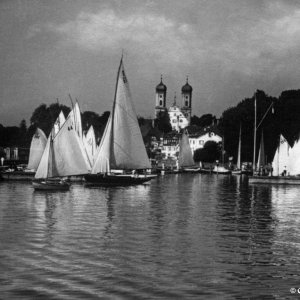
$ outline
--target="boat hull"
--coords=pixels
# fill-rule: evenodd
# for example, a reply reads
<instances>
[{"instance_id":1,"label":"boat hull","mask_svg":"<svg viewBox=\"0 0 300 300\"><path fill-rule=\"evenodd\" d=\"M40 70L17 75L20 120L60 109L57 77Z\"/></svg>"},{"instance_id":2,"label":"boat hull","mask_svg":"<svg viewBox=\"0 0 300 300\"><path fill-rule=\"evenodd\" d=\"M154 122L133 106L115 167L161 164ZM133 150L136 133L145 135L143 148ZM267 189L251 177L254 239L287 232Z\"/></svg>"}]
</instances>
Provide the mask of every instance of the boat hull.
<instances>
[{"instance_id":1,"label":"boat hull","mask_svg":"<svg viewBox=\"0 0 300 300\"><path fill-rule=\"evenodd\" d=\"M33 181L32 183L33 187L35 190L44 191L66 191L70 189L70 185L66 182L56 181L50 181L46 180L48 181Z\"/></svg>"},{"instance_id":2,"label":"boat hull","mask_svg":"<svg viewBox=\"0 0 300 300\"><path fill-rule=\"evenodd\" d=\"M181 170L185 173L200 173L201 168L200 167L196 168L198 167L194 168L190 167L191 168L186 167Z\"/></svg>"},{"instance_id":3,"label":"boat hull","mask_svg":"<svg viewBox=\"0 0 300 300\"><path fill-rule=\"evenodd\" d=\"M2 180L19 181L32 181L34 178L35 172L27 172L21 171L5 172L5 171L0 173L0 178L1 176Z\"/></svg>"},{"instance_id":4,"label":"boat hull","mask_svg":"<svg viewBox=\"0 0 300 300\"><path fill-rule=\"evenodd\" d=\"M226 167L218 166L220 167L216 167L211 171L215 174L222 174L226 175L231 174L231 171L225 168Z\"/></svg>"},{"instance_id":5,"label":"boat hull","mask_svg":"<svg viewBox=\"0 0 300 300\"><path fill-rule=\"evenodd\" d=\"M292 176L249 176L248 179L249 184L271 184L290 185L300 185L300 177Z\"/></svg>"},{"instance_id":6,"label":"boat hull","mask_svg":"<svg viewBox=\"0 0 300 300\"><path fill-rule=\"evenodd\" d=\"M142 184L149 181L155 177L157 176L155 175L121 175L101 174L88 174L84 176L86 181L91 184L95 185L106 186L125 186Z\"/></svg>"}]
</instances>

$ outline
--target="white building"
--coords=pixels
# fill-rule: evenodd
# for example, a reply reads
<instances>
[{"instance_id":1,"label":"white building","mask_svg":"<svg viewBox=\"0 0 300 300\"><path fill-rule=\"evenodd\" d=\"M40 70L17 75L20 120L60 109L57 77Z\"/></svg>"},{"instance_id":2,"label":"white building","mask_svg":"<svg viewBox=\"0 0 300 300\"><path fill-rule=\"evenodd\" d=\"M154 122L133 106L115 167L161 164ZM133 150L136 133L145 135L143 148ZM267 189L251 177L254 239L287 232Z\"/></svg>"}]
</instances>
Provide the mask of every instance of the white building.
<instances>
[{"instance_id":1,"label":"white building","mask_svg":"<svg viewBox=\"0 0 300 300\"><path fill-rule=\"evenodd\" d=\"M176 94L175 96L173 105L169 108L168 112L170 120L170 123L172 127L172 130L176 130L178 132L182 129L188 126L189 125L189 121L188 120L181 110L176 104Z\"/></svg>"},{"instance_id":2,"label":"white building","mask_svg":"<svg viewBox=\"0 0 300 300\"><path fill-rule=\"evenodd\" d=\"M162 139L162 143L161 152L163 156L164 159L170 158L173 159L177 159L179 151L179 140L180 136L181 135L177 134L172 133L174 134L169 134Z\"/></svg>"},{"instance_id":3,"label":"white building","mask_svg":"<svg viewBox=\"0 0 300 300\"><path fill-rule=\"evenodd\" d=\"M221 143L222 141L222 137L218 134L216 130L209 128L204 128L204 129L197 133L189 135L189 140L192 151L194 153L195 150L203 148L206 142L211 141L213 141L217 143Z\"/></svg>"},{"instance_id":4,"label":"white building","mask_svg":"<svg viewBox=\"0 0 300 300\"><path fill-rule=\"evenodd\" d=\"M169 116L172 129L178 132L190 124L192 109L192 93L193 89L188 83L188 77L185 85L181 89L182 94L182 98L181 109L176 103L176 95L173 104L168 110L166 104L167 87L162 81L162 76L161 81L156 87L155 104L155 116L158 117L159 113L168 111Z\"/></svg>"}]
</instances>

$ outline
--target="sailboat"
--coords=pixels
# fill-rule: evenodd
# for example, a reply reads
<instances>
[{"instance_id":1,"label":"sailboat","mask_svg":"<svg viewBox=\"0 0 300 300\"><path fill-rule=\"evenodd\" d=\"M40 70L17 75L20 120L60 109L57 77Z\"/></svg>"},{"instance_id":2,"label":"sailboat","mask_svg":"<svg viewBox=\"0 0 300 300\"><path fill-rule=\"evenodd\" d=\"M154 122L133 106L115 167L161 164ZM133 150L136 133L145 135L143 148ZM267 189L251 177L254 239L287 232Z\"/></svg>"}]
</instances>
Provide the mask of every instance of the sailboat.
<instances>
[{"instance_id":1,"label":"sailboat","mask_svg":"<svg viewBox=\"0 0 300 300\"><path fill-rule=\"evenodd\" d=\"M180 140L179 147L178 165L178 169L184 172L199 172L201 168L196 166L193 158L193 154L190 146L189 139L186 133L184 132L183 132Z\"/></svg>"},{"instance_id":2,"label":"sailboat","mask_svg":"<svg viewBox=\"0 0 300 300\"><path fill-rule=\"evenodd\" d=\"M263 132L262 130L260 145L258 158L256 170L258 170L259 174L262 175L263 175L263 167L264 169L266 162L265 163L265 158L264 143Z\"/></svg>"},{"instance_id":3,"label":"sailboat","mask_svg":"<svg viewBox=\"0 0 300 300\"><path fill-rule=\"evenodd\" d=\"M242 173L241 164L241 126L240 124L239 138L238 151L237 164L237 168L234 170L232 170L232 174L239 175L243 174Z\"/></svg>"},{"instance_id":4,"label":"sailboat","mask_svg":"<svg viewBox=\"0 0 300 300\"><path fill-rule=\"evenodd\" d=\"M224 165L224 153L225 155L224 146L224 137L223 135L222 144L222 164L220 167L219 162L218 160L217 163L212 170L212 173L218 174L222 174L226 175L231 174L231 170L227 169Z\"/></svg>"},{"instance_id":5,"label":"sailboat","mask_svg":"<svg viewBox=\"0 0 300 300\"><path fill-rule=\"evenodd\" d=\"M47 139L44 133L41 129L37 128L34 135L33 136L31 142L29 156L29 160L26 169L18 170L4 170L0 172L0 178L4 180L28 181L32 181L40 161L46 145L47 141Z\"/></svg>"},{"instance_id":6,"label":"sailboat","mask_svg":"<svg viewBox=\"0 0 300 300\"><path fill-rule=\"evenodd\" d=\"M86 135L83 135L83 140L84 146L86 150L89 160L93 166L95 160L95 156L97 151L97 147L95 135L94 129L92 125L91 125Z\"/></svg>"},{"instance_id":7,"label":"sailboat","mask_svg":"<svg viewBox=\"0 0 300 300\"><path fill-rule=\"evenodd\" d=\"M272 163L272 167L273 171L271 176L253 176L249 177L249 183L255 184L260 183L270 184L299 185L300 183L300 158L300 144L297 140L291 149L285 138L281 135L280 135L278 147L277 147Z\"/></svg>"},{"instance_id":8,"label":"sailboat","mask_svg":"<svg viewBox=\"0 0 300 300\"><path fill-rule=\"evenodd\" d=\"M111 186L140 184L151 180L154 175L137 174L136 170L144 170L152 168L147 154L133 104L131 98L128 81L125 72L123 64L123 59L121 58L120 64L117 75L115 93L112 110L104 132L97 155L90 174L85 175L86 181L94 184Z\"/></svg>"},{"instance_id":9,"label":"sailboat","mask_svg":"<svg viewBox=\"0 0 300 300\"><path fill-rule=\"evenodd\" d=\"M34 173L37 169L47 143L47 138L43 131L39 128L37 128L34 135L33 135L30 147L29 158L27 169L33 171Z\"/></svg>"},{"instance_id":10,"label":"sailboat","mask_svg":"<svg viewBox=\"0 0 300 300\"><path fill-rule=\"evenodd\" d=\"M291 149L286 139L281 135L280 135L278 147L277 147L272 163L273 173L272 175L276 176L280 176L284 171L289 164L290 156L290 151Z\"/></svg>"},{"instance_id":11,"label":"sailboat","mask_svg":"<svg viewBox=\"0 0 300 300\"><path fill-rule=\"evenodd\" d=\"M52 130L48 138L47 143L37 170L35 175L35 179L32 183L35 190L69 190L69 184L61 178L74 175L83 175L89 172L90 168L85 159L84 152L85 151L75 130L75 124L74 119L70 113L67 119L54 137L54 131Z\"/></svg>"}]
</instances>

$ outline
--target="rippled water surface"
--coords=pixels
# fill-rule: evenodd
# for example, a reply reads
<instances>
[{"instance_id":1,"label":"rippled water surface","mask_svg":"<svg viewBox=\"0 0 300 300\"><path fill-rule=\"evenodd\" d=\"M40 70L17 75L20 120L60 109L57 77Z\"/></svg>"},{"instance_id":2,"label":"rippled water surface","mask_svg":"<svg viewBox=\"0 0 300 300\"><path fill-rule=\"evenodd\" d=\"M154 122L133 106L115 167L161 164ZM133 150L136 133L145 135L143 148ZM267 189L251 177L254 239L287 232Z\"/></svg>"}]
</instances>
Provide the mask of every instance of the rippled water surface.
<instances>
[{"instance_id":1,"label":"rippled water surface","mask_svg":"<svg viewBox=\"0 0 300 300\"><path fill-rule=\"evenodd\" d=\"M180 174L160 177L145 185L122 188L90 188L75 183L68 192L35 192L29 183L0 183L0 299L232 299L236 298L253 299L295 299L300 296L291 294L290 289L300 287L300 186L248 185L246 178L242 177L193 174Z\"/></svg>"}]
</instances>

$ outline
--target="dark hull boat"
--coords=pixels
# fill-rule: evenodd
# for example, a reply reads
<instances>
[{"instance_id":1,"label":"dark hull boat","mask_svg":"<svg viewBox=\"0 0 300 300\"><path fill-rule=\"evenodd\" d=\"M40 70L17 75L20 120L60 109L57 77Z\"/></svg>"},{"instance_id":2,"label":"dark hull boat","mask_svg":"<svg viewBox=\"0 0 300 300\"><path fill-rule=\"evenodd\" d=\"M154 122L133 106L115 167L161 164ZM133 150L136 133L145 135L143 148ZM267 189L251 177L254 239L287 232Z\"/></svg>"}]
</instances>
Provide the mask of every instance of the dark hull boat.
<instances>
[{"instance_id":1,"label":"dark hull boat","mask_svg":"<svg viewBox=\"0 0 300 300\"><path fill-rule=\"evenodd\" d=\"M112 110L105 129L97 155L90 174L85 175L85 180L93 185L108 186L125 186L141 184L150 180L156 176L151 175L137 174L129 174L125 172L132 172L135 170L144 170L151 169L151 165L146 151L145 146L140 129L131 98L129 88L128 80L125 74L123 63L121 59L117 77L115 93ZM125 174L116 174L111 170L117 170Z\"/></svg>"},{"instance_id":2,"label":"dark hull boat","mask_svg":"<svg viewBox=\"0 0 300 300\"><path fill-rule=\"evenodd\" d=\"M249 179L249 184L270 184L289 185L300 185L300 177L296 176L250 176Z\"/></svg>"},{"instance_id":3,"label":"dark hull boat","mask_svg":"<svg viewBox=\"0 0 300 300\"><path fill-rule=\"evenodd\" d=\"M127 175L107 174L88 174L84 176L86 181L91 184L95 185L104 186L125 186L142 184L149 181L155 177L157 176L155 175Z\"/></svg>"},{"instance_id":4,"label":"dark hull boat","mask_svg":"<svg viewBox=\"0 0 300 300\"><path fill-rule=\"evenodd\" d=\"M0 173L0 178L2 178L2 180L6 180L25 181L30 181L34 178L35 172L16 171L11 172L5 171Z\"/></svg>"},{"instance_id":5,"label":"dark hull boat","mask_svg":"<svg viewBox=\"0 0 300 300\"><path fill-rule=\"evenodd\" d=\"M36 180L32 182L33 187L35 190L52 191L66 191L70 189L70 185L67 182L63 181L44 180L40 181Z\"/></svg>"},{"instance_id":6,"label":"dark hull boat","mask_svg":"<svg viewBox=\"0 0 300 300\"><path fill-rule=\"evenodd\" d=\"M56 122L63 125L59 128L55 134L55 125L49 136L35 175L35 179L32 183L34 189L42 191L64 191L69 190L70 186L63 178L76 176L81 177L89 172L89 166L83 145L78 132L75 129L82 126L75 126L77 120L74 116L78 109L80 115L78 104L78 102L69 114L67 120L62 124L62 122Z\"/></svg>"}]
</instances>

